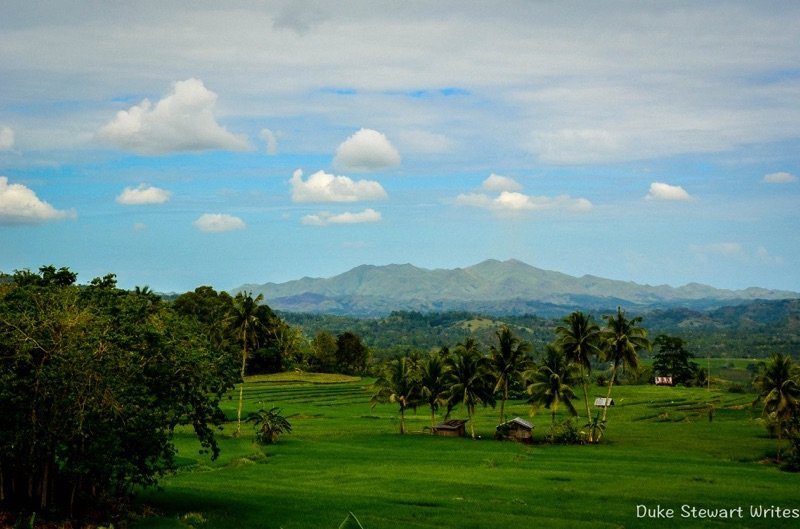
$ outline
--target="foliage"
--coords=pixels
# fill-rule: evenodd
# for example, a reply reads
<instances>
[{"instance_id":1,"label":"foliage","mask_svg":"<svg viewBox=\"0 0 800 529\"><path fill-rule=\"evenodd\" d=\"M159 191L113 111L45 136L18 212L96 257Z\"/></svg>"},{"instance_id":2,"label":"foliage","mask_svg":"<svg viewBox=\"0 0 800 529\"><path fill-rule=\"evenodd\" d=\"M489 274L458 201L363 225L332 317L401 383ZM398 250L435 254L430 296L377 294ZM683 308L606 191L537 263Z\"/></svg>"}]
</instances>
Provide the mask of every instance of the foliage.
<instances>
[{"instance_id":1,"label":"foliage","mask_svg":"<svg viewBox=\"0 0 800 529\"><path fill-rule=\"evenodd\" d=\"M572 402L575 397L572 387L578 380L578 373L575 365L569 362L561 349L554 345L549 345L546 349L546 356L541 364L526 373L529 384L527 388L530 402L534 411L541 406L551 410L551 428L555 428L555 420L558 409L563 404L571 415L576 416L577 412Z\"/></svg>"},{"instance_id":2,"label":"foliage","mask_svg":"<svg viewBox=\"0 0 800 529\"><path fill-rule=\"evenodd\" d=\"M369 358L369 349L364 345L359 336L354 333L347 331L337 336L336 343L336 362L340 372L347 374L360 374L365 372Z\"/></svg>"},{"instance_id":3,"label":"foliage","mask_svg":"<svg viewBox=\"0 0 800 529\"><path fill-rule=\"evenodd\" d=\"M268 410L261 409L253 415L248 418L248 422L253 422L256 430L255 436L257 441L263 444L274 444L280 435L286 433L290 433L292 428L287 418L282 415L279 407L273 407Z\"/></svg>"},{"instance_id":4,"label":"foliage","mask_svg":"<svg viewBox=\"0 0 800 529\"><path fill-rule=\"evenodd\" d=\"M447 373L447 381L449 388L448 405L449 411L458 404L463 404L466 408L470 425L470 430L472 438L476 437L473 418L477 406L495 406L494 388L496 383L488 359L467 347L462 347L446 359Z\"/></svg>"},{"instance_id":5,"label":"foliage","mask_svg":"<svg viewBox=\"0 0 800 529\"><path fill-rule=\"evenodd\" d=\"M570 418L555 424L551 424L546 435L547 441L553 444L563 444L567 445L576 444L581 444L583 440L574 419Z\"/></svg>"},{"instance_id":6,"label":"foliage","mask_svg":"<svg viewBox=\"0 0 800 529\"><path fill-rule=\"evenodd\" d=\"M377 379L374 384L375 392L370 401L373 408L377 403L397 403L400 411L400 433L405 434L405 412L409 409L415 409L420 399L420 387L418 375L412 360L407 357L401 357L392 360L385 365L383 376Z\"/></svg>"},{"instance_id":7,"label":"foliage","mask_svg":"<svg viewBox=\"0 0 800 529\"><path fill-rule=\"evenodd\" d=\"M591 316L585 314L580 311L575 311L563 319L563 324L555 329L557 343L569 361L578 366L580 381L583 391L587 421L591 416L588 388L592 367L592 360L600 356L600 329ZM588 441L592 442L593 438L591 434Z\"/></svg>"},{"instance_id":8,"label":"foliage","mask_svg":"<svg viewBox=\"0 0 800 529\"><path fill-rule=\"evenodd\" d=\"M767 362L762 362L760 372L754 381L754 385L757 389L759 397L763 403L763 414L771 420L775 426L777 441L777 460L780 461L781 451L781 442L787 426L793 424L794 419L800 416L800 370L790 357L779 353L774 353Z\"/></svg>"},{"instance_id":9,"label":"foliage","mask_svg":"<svg viewBox=\"0 0 800 529\"><path fill-rule=\"evenodd\" d=\"M653 371L656 376L671 376L673 385L681 384L690 385L699 382L698 377L699 365L691 360L695 356L687 350L685 340L680 337L661 334L656 337L653 343L657 349L653 361Z\"/></svg>"},{"instance_id":10,"label":"foliage","mask_svg":"<svg viewBox=\"0 0 800 529\"><path fill-rule=\"evenodd\" d=\"M606 402L610 402L612 395L612 389L621 366L625 371L638 369L639 363L639 351L651 350L651 344L647 337L648 331L639 325L642 321L642 317L626 318L625 311L618 307L616 316L608 315L603 317L607 323L605 328L601 330L602 349L605 360L610 361L612 369L609 381ZM609 406L604 406L602 420L605 423Z\"/></svg>"},{"instance_id":11,"label":"foliage","mask_svg":"<svg viewBox=\"0 0 800 529\"><path fill-rule=\"evenodd\" d=\"M204 450L219 454L213 429L225 419L218 405L225 391L232 387L235 376L229 356L214 348L195 322L180 315L147 290L128 291L117 289L113 274L82 288L71 283L75 276L64 269L41 268L37 281L29 271L15 276L22 283L7 285L0 294L0 427L0 498L5 506L19 509L56 511L79 516L94 504L123 497L136 485L153 485L162 474L175 466L172 438L176 426L191 425Z\"/></svg>"},{"instance_id":12,"label":"foliage","mask_svg":"<svg viewBox=\"0 0 800 529\"><path fill-rule=\"evenodd\" d=\"M431 413L431 434L436 423L436 414L439 409L448 403L448 396L449 388L447 382L447 368L445 362L446 355L438 353L431 353L418 364L419 374L420 400L429 406Z\"/></svg>"},{"instance_id":13,"label":"foliage","mask_svg":"<svg viewBox=\"0 0 800 529\"><path fill-rule=\"evenodd\" d=\"M497 340L497 345L492 345L490 349L490 362L496 381L494 392L501 392L501 399L499 424L506 422L505 411L505 404L509 397L509 387L521 379L523 372L531 365L532 361L528 354L532 351L531 345L517 338L508 326L504 325L496 332Z\"/></svg>"}]
</instances>

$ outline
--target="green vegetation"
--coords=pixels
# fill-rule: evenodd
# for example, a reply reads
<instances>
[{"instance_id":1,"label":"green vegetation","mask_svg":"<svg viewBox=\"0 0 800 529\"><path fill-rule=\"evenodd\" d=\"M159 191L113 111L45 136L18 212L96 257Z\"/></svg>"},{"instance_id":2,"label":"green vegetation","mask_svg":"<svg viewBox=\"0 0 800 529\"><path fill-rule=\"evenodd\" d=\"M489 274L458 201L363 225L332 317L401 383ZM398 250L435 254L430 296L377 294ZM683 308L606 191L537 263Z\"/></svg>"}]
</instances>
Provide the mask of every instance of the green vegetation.
<instances>
[{"instance_id":1,"label":"green vegetation","mask_svg":"<svg viewBox=\"0 0 800 529\"><path fill-rule=\"evenodd\" d=\"M747 359L707 359L703 370L683 337L660 333L652 359L646 356L652 346L641 316L630 317L619 307L601 327L579 310L556 322L519 318L512 324L477 318L412 315L410 321L433 323L436 317L462 333L460 340L429 349L405 348L401 354L378 362L361 336L351 330L318 330L313 337L286 322L250 294L227 295L204 286L166 302L147 289L121 290L112 273L81 287L67 268L43 267L36 273L22 270L0 285L0 484L0 525L55 521L127 523L131 517L111 515L128 507L129 494L136 489L140 498L134 511L147 514L133 523L137 529L177 527L361 527L430 527L493 527L499 525L593 526L657 526L658 506L736 510L752 504L800 509L790 501L794 475L777 469L800 470L800 370L790 356L777 352L764 362ZM533 416L534 444L491 441L498 427L526 423L506 422L507 416ZM465 419L472 441L431 436L440 416ZM775 520L751 516L739 518L740 526L761 527ZM613 428L606 427L610 406L592 404L604 393L607 404L614 395ZM653 387L653 375L671 375L677 387ZM691 518L680 526L714 526L714 520ZM577 386L582 388L583 410L575 406ZM163 493L148 488L161 481Z\"/></svg>"},{"instance_id":2,"label":"green vegetation","mask_svg":"<svg viewBox=\"0 0 800 529\"><path fill-rule=\"evenodd\" d=\"M502 525L557 528L672 527L776 528L793 526L793 520L750 519L749 505L796 507L796 474L781 472L768 462L776 448L759 421L761 409L751 407L752 396L697 388L620 385L615 390L614 426L600 445L566 446L543 443L551 420L549 413L533 416L535 445L491 440L498 417L494 410L477 408L474 420L478 440L428 436L428 412L406 416L408 434L397 435L399 418L394 404L370 408L371 380L321 384L296 374L294 383L268 377L248 380L245 393L245 415L253 412L265 402L281 407L294 426L292 434L267 448L253 443L252 437L231 438L233 423L220 436L222 455L216 462L197 454L188 433L177 438L182 469L162 483L164 490L143 492L138 500L150 515L133 524L132 529L184 529L186 515L203 516L202 529L245 528L336 528L351 510L366 528L484 528ZM745 508L745 519L724 521L680 518L679 509L685 504L699 508ZM676 520L637 519L636 508L638 504L676 508ZM507 413L527 417L530 407L524 400L510 399ZM230 421L235 419L235 397L226 409ZM456 416L467 416L463 407L454 409ZM712 423L708 419L709 405L715 409ZM594 393L602 395L602 388L593 387Z\"/></svg>"}]
</instances>

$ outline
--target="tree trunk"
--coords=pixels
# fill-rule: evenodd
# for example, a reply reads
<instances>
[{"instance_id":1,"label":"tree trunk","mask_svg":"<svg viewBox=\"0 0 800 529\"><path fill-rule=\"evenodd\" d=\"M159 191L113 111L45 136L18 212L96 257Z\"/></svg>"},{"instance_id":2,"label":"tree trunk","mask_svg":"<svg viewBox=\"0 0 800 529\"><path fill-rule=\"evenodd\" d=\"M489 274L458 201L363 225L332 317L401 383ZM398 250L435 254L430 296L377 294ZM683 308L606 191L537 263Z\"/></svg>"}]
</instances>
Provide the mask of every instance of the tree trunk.
<instances>
[{"instance_id":1,"label":"tree trunk","mask_svg":"<svg viewBox=\"0 0 800 529\"><path fill-rule=\"evenodd\" d=\"M602 421L605 423L607 415L607 411L609 407L612 393L612 388L616 377L617 369L617 363L615 363L612 369L612 372L606 399L604 405Z\"/></svg>"},{"instance_id":2,"label":"tree trunk","mask_svg":"<svg viewBox=\"0 0 800 529\"><path fill-rule=\"evenodd\" d=\"M500 424L504 424L506 420L504 408L505 408L505 403L508 397L508 383L506 382L503 387L503 398L501 402L500 411Z\"/></svg>"},{"instance_id":3,"label":"tree trunk","mask_svg":"<svg viewBox=\"0 0 800 529\"><path fill-rule=\"evenodd\" d=\"M404 417L404 408L401 404L400 411L400 433L401 435L405 434Z\"/></svg>"},{"instance_id":4,"label":"tree trunk","mask_svg":"<svg viewBox=\"0 0 800 529\"><path fill-rule=\"evenodd\" d=\"M776 461L779 465L780 461L780 455L782 435L782 424L780 418L777 421L778 430L777 434L776 457Z\"/></svg>"},{"instance_id":5,"label":"tree trunk","mask_svg":"<svg viewBox=\"0 0 800 529\"><path fill-rule=\"evenodd\" d=\"M435 434L434 433L434 429L436 424L436 414L435 410L433 406L431 406L431 435Z\"/></svg>"},{"instance_id":6,"label":"tree trunk","mask_svg":"<svg viewBox=\"0 0 800 529\"><path fill-rule=\"evenodd\" d=\"M239 398L237 410L237 426L233 436L239 438L241 432L241 416L243 405L243 391L245 383L245 377L247 354L247 348L246 333L244 336L244 341L242 357L241 378L242 379L239 390Z\"/></svg>"},{"instance_id":7,"label":"tree trunk","mask_svg":"<svg viewBox=\"0 0 800 529\"><path fill-rule=\"evenodd\" d=\"M587 415L587 423L591 424L592 420L588 397L588 386L585 373L583 363L580 366L580 371L583 389L584 395L585 404ZM590 426L589 431L588 443L593 443L593 432Z\"/></svg>"}]
</instances>

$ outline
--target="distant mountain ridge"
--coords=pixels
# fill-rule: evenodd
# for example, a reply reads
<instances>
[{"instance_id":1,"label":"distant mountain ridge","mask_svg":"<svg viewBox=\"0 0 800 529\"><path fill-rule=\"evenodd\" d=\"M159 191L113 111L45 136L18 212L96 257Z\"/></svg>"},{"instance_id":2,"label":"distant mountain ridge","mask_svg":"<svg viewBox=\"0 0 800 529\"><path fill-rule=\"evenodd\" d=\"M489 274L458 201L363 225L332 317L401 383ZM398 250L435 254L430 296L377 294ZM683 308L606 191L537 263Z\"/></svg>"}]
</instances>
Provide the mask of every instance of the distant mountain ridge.
<instances>
[{"instance_id":1,"label":"distant mountain ridge","mask_svg":"<svg viewBox=\"0 0 800 529\"><path fill-rule=\"evenodd\" d=\"M265 301L274 309L283 311L372 316L384 315L396 310L413 310L422 312L464 310L495 314L536 313L542 315L558 315L576 309L612 309L619 305L644 309L678 307L701 309L723 306L759 299L770 300L800 298L800 293L756 288L728 290L692 283L677 288L666 285L653 286L586 275L579 278L558 272L540 269L513 259L508 261L488 260L466 268L428 270L408 264L394 264L382 266L362 265L330 278L304 278L283 283L246 284L234 290L264 294Z\"/></svg>"}]
</instances>

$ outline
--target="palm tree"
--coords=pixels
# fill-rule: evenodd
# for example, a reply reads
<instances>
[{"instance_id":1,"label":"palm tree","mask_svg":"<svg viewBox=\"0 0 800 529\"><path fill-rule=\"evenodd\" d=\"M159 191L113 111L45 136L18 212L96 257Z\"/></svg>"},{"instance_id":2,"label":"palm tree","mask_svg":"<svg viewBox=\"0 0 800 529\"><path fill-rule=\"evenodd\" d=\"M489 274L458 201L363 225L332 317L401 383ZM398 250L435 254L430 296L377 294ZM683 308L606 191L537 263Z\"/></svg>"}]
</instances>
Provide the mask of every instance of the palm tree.
<instances>
[{"instance_id":1,"label":"palm tree","mask_svg":"<svg viewBox=\"0 0 800 529\"><path fill-rule=\"evenodd\" d=\"M283 433L290 433L292 428L287 418L281 415L281 411L278 407L273 407L269 410L260 409L255 415L251 416L248 420L254 423L256 428L256 440L264 444L274 444L277 440L278 436Z\"/></svg>"},{"instance_id":2,"label":"palm tree","mask_svg":"<svg viewBox=\"0 0 800 529\"><path fill-rule=\"evenodd\" d=\"M449 408L462 402L467 411L472 439L476 438L472 419L477 405L489 405L494 407L495 401L493 389L495 385L489 364L488 359L476 353L459 351L446 360L448 374L447 378L449 387Z\"/></svg>"},{"instance_id":3,"label":"palm tree","mask_svg":"<svg viewBox=\"0 0 800 529\"><path fill-rule=\"evenodd\" d=\"M540 405L551 410L551 427L555 427L555 420L558 409L563 404L572 416L576 416L577 412L572 402L575 396L572 386L577 381L575 365L568 361L564 353L556 346L551 344L546 347L546 357L541 364L527 373L527 377L530 383L527 387L530 402L535 411Z\"/></svg>"},{"instance_id":4,"label":"palm tree","mask_svg":"<svg viewBox=\"0 0 800 529\"><path fill-rule=\"evenodd\" d=\"M767 363L761 363L761 371L754 381L754 385L759 391L759 397L764 401L764 408L763 412L775 420L777 428L777 461L780 462L780 446L785 423L797 415L800 410L800 373L797 366L793 364L792 357L780 353L773 353Z\"/></svg>"},{"instance_id":5,"label":"palm tree","mask_svg":"<svg viewBox=\"0 0 800 529\"><path fill-rule=\"evenodd\" d=\"M531 361L527 354L532 348L529 343L518 339L512 332L508 326L504 325L496 333L498 340L497 347L491 345L490 352L491 364L497 381L494 389L495 393L502 390L502 398L500 408L500 424L505 423L505 404L508 399L509 386L521 377L522 373L529 367Z\"/></svg>"},{"instance_id":6,"label":"palm tree","mask_svg":"<svg viewBox=\"0 0 800 529\"><path fill-rule=\"evenodd\" d=\"M587 421L592 421L588 392L588 380L591 375L591 358L599 356L600 352L599 344L600 328L590 316L584 314L580 311L575 311L563 319L564 325L558 326L555 331L558 338L558 345L562 350L568 360L579 367L580 375L583 391ZM589 443L593 442L593 436L590 430Z\"/></svg>"},{"instance_id":7,"label":"palm tree","mask_svg":"<svg viewBox=\"0 0 800 529\"><path fill-rule=\"evenodd\" d=\"M400 411L400 433L405 434L405 411L410 408L415 409L419 401L419 382L418 375L413 368L414 362L407 357L399 357L388 362L384 369L384 375L376 380L374 384L376 391L370 401L372 408L378 403L398 403Z\"/></svg>"},{"instance_id":8,"label":"palm tree","mask_svg":"<svg viewBox=\"0 0 800 529\"><path fill-rule=\"evenodd\" d=\"M602 422L605 422L611 398L613 385L620 366L625 370L630 369L634 370L638 369L639 362L638 351L643 350L651 350L651 344L647 337L647 330L639 325L643 318L639 317L627 319L623 310L618 306L617 316L606 315L602 317L607 321L607 325L601 332L601 336L605 359L612 362L612 370L603 412Z\"/></svg>"},{"instance_id":9,"label":"palm tree","mask_svg":"<svg viewBox=\"0 0 800 529\"><path fill-rule=\"evenodd\" d=\"M233 300L231 313L227 319L228 326L242 346L241 367L240 371L241 381L237 411L237 426L233 437L239 437L241 430L241 416L243 404L243 393L245 382L246 367L248 356L248 344L257 347L258 331L263 328L263 323L259 318L257 312L259 304L263 299L263 295L259 294L254 299L251 292L246 294L239 292Z\"/></svg>"},{"instance_id":10,"label":"palm tree","mask_svg":"<svg viewBox=\"0 0 800 529\"><path fill-rule=\"evenodd\" d=\"M447 370L441 354L433 353L419 362L419 378L421 397L431 409L431 434L436 422L436 413L441 406L447 403L448 399Z\"/></svg>"}]
</instances>

